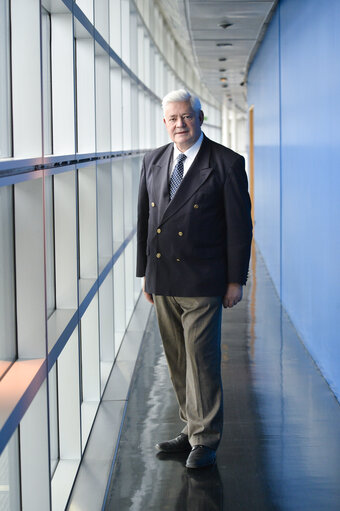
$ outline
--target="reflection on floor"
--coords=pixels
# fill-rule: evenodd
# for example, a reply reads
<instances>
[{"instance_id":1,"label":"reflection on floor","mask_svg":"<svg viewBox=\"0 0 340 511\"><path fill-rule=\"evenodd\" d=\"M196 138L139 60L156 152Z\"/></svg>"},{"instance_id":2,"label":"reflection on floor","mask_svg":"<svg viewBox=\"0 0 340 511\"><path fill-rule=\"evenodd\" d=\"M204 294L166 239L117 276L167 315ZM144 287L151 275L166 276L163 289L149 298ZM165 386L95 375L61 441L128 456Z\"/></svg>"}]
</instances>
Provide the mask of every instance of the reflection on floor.
<instances>
[{"instance_id":1,"label":"reflection on floor","mask_svg":"<svg viewBox=\"0 0 340 511\"><path fill-rule=\"evenodd\" d=\"M154 312L150 315L133 381L119 448L107 495L105 510L162 511L237 511L275 510L300 511L334 511L340 509L340 407L298 337L281 306L261 258L257 254L256 269L248 285L244 299L235 309L224 311L222 342L224 401L224 434L217 456L217 466L199 471L187 470L184 465L186 456L163 457L155 452L154 443L176 436L181 428L177 407L169 379Z\"/></svg>"}]
</instances>

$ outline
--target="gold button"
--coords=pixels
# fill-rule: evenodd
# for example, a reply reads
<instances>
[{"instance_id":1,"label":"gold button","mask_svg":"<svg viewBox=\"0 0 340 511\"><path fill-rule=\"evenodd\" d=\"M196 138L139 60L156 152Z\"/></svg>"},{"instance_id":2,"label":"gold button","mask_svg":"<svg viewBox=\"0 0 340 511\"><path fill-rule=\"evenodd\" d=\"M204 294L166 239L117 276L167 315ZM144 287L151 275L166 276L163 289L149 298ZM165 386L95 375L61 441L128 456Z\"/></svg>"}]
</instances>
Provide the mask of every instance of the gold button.
<instances>
[{"instance_id":1,"label":"gold button","mask_svg":"<svg viewBox=\"0 0 340 511\"><path fill-rule=\"evenodd\" d=\"M199 208L199 205L198 204L194 204L194 208L197 209Z\"/></svg>"},{"instance_id":2,"label":"gold button","mask_svg":"<svg viewBox=\"0 0 340 511\"><path fill-rule=\"evenodd\" d=\"M181 232L178 232L178 234L179 236L183 236L183 232L179 231Z\"/></svg>"},{"instance_id":3,"label":"gold button","mask_svg":"<svg viewBox=\"0 0 340 511\"><path fill-rule=\"evenodd\" d=\"M178 258L175 259L177 260L175 261L180 262L180 259Z\"/></svg>"},{"instance_id":4,"label":"gold button","mask_svg":"<svg viewBox=\"0 0 340 511\"><path fill-rule=\"evenodd\" d=\"M155 207L155 203L153 202L151 202L151 206L154 207Z\"/></svg>"},{"instance_id":5,"label":"gold button","mask_svg":"<svg viewBox=\"0 0 340 511\"><path fill-rule=\"evenodd\" d=\"M161 234L161 229L159 227L157 230L158 235L160 232Z\"/></svg>"},{"instance_id":6,"label":"gold button","mask_svg":"<svg viewBox=\"0 0 340 511\"><path fill-rule=\"evenodd\" d=\"M158 259L161 257L161 253L157 253L156 256Z\"/></svg>"}]
</instances>

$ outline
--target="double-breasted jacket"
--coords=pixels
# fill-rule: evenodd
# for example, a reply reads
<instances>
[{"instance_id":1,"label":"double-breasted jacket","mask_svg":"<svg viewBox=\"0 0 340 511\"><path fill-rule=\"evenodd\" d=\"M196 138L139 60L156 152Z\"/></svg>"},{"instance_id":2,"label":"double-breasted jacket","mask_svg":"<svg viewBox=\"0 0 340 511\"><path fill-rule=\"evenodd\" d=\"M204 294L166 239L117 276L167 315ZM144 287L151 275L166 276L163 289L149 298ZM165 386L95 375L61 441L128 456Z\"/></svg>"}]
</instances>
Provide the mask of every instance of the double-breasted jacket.
<instances>
[{"instance_id":1,"label":"double-breasted jacket","mask_svg":"<svg viewBox=\"0 0 340 511\"><path fill-rule=\"evenodd\" d=\"M204 136L199 152L184 178L173 199L169 203L169 169L172 158L173 144L168 144L145 154L143 162L139 188L137 234L137 276L146 278L146 292L170 296L224 296L228 282L246 283L248 271L252 233L251 211L244 157Z\"/></svg>"}]
</instances>

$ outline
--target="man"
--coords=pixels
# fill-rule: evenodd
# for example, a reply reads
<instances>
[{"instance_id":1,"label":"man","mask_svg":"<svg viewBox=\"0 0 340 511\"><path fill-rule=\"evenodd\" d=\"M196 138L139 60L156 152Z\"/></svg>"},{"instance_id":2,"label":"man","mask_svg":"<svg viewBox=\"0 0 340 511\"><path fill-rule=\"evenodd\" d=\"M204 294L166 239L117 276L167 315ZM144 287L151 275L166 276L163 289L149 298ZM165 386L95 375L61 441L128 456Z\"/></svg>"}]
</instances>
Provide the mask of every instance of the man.
<instances>
[{"instance_id":1,"label":"man","mask_svg":"<svg viewBox=\"0 0 340 511\"><path fill-rule=\"evenodd\" d=\"M144 277L144 293L147 300L155 305L162 340L171 378L178 402L181 418L185 424L181 433L174 439L157 444L157 449L166 453L190 451L186 464L187 468L200 468L215 463L215 453L221 438L223 422L220 341L222 307L234 307L242 298L242 288L247 279L252 232L249 197L243 157L229 149L208 139L202 132L203 114L199 100L184 89L168 93L163 100L164 123L173 142L150 152L145 155L141 175L138 205L138 227L137 276Z\"/></svg>"}]
</instances>

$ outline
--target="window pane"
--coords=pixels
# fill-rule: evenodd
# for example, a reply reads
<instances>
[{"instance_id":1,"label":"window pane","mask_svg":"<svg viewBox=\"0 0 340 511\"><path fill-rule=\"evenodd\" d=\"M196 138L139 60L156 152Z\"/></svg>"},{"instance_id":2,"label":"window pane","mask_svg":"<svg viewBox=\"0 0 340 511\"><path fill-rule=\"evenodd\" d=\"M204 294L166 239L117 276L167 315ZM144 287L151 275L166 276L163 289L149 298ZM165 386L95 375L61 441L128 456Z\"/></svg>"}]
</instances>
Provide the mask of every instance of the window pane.
<instances>
[{"instance_id":1,"label":"window pane","mask_svg":"<svg viewBox=\"0 0 340 511\"><path fill-rule=\"evenodd\" d=\"M49 414L50 436L50 453L51 475L53 476L59 460L59 442L58 419L58 413L57 390L57 363L55 363L49 374Z\"/></svg>"},{"instance_id":2,"label":"window pane","mask_svg":"<svg viewBox=\"0 0 340 511\"><path fill-rule=\"evenodd\" d=\"M51 43L50 45L51 37L51 31L50 14L42 7L42 63L43 85L43 109L44 131L44 153L48 155L52 153L52 120L51 109L52 111L51 102Z\"/></svg>"},{"instance_id":3,"label":"window pane","mask_svg":"<svg viewBox=\"0 0 340 511\"><path fill-rule=\"evenodd\" d=\"M17 432L15 432L0 457L0 509L4 511L20 511L20 495L19 472L19 458L18 439Z\"/></svg>"},{"instance_id":4,"label":"window pane","mask_svg":"<svg viewBox=\"0 0 340 511\"><path fill-rule=\"evenodd\" d=\"M10 87L10 55L9 32L9 15L8 0L2 0L0 3L0 113L0 158L11 156L11 128Z\"/></svg>"},{"instance_id":5,"label":"window pane","mask_svg":"<svg viewBox=\"0 0 340 511\"><path fill-rule=\"evenodd\" d=\"M15 293L14 264L14 239L13 216L13 190L11 186L6 187L0 187L0 290L0 322L1 326L0 331L0 378L11 363L16 357Z\"/></svg>"},{"instance_id":6,"label":"window pane","mask_svg":"<svg viewBox=\"0 0 340 511\"><path fill-rule=\"evenodd\" d=\"M47 302L47 315L49 318L55 309L55 262L54 239L54 215L53 182L53 176L49 176L45 178L45 214L46 236L46 280Z\"/></svg>"}]
</instances>

